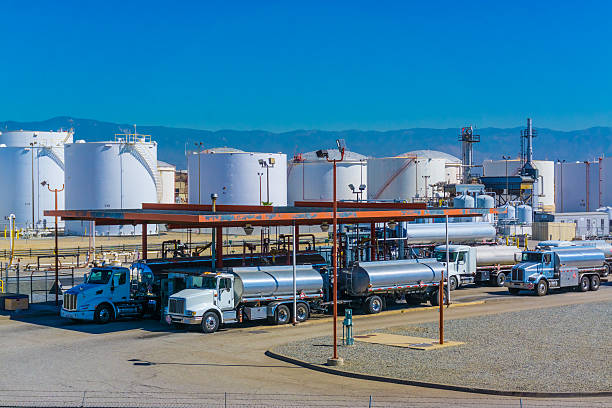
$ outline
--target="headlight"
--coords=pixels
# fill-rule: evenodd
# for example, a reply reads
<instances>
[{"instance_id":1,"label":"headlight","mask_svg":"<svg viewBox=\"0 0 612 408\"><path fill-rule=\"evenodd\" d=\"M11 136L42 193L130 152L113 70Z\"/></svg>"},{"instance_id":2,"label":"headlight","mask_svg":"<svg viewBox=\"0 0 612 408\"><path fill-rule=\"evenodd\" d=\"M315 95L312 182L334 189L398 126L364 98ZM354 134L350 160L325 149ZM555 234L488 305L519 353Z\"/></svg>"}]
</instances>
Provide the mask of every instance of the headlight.
<instances>
[{"instance_id":1,"label":"headlight","mask_svg":"<svg viewBox=\"0 0 612 408\"><path fill-rule=\"evenodd\" d=\"M186 310L185 313L187 316L195 316L196 314L196 312L194 311Z\"/></svg>"},{"instance_id":2,"label":"headlight","mask_svg":"<svg viewBox=\"0 0 612 408\"><path fill-rule=\"evenodd\" d=\"M537 276L535 275L531 275L530 277L529 275L528 281L533 282L535 282L537 278Z\"/></svg>"}]
</instances>

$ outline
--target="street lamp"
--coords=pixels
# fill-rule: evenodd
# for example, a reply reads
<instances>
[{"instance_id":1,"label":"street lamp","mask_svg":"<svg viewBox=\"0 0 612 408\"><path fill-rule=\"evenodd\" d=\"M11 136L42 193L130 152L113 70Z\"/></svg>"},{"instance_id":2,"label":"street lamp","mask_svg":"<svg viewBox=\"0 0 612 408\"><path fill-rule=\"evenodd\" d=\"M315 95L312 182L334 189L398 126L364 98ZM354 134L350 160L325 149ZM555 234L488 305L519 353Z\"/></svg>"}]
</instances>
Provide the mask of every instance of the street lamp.
<instances>
[{"instance_id":1,"label":"street lamp","mask_svg":"<svg viewBox=\"0 0 612 408\"><path fill-rule=\"evenodd\" d=\"M316 156L325 157L327 161L333 163L333 214L332 218L333 236L332 256L333 274L333 357L327 360L328 365L343 365L343 360L338 357L337 342L337 305L338 301L337 272L337 195L336 186L337 162L343 161L346 147L345 139L338 139L336 142L340 155L340 159L329 159L329 153L327 152L318 151ZM321 156L318 154L321 152Z\"/></svg>"},{"instance_id":2,"label":"street lamp","mask_svg":"<svg viewBox=\"0 0 612 408\"><path fill-rule=\"evenodd\" d=\"M52 189L50 185L45 181L40 183L43 186L47 186L49 191L53 192L55 195L55 211L56 213L54 217L55 219L55 281L55 305L58 306L59 302L59 271L58 248L58 219L57 215L58 207L58 193L64 190L64 183L60 189Z\"/></svg>"},{"instance_id":3,"label":"street lamp","mask_svg":"<svg viewBox=\"0 0 612 408\"><path fill-rule=\"evenodd\" d=\"M216 273L216 228L212 226L212 242L211 249L212 267L212 271ZM215 213L216 211L216 201L218 197L217 193L213 193L209 196L211 197L212 205L212 212Z\"/></svg>"},{"instance_id":4,"label":"street lamp","mask_svg":"<svg viewBox=\"0 0 612 408\"><path fill-rule=\"evenodd\" d=\"M262 183L262 179L263 173L257 172L257 174L259 177L259 205L262 205L262 189L261 191Z\"/></svg>"},{"instance_id":5,"label":"street lamp","mask_svg":"<svg viewBox=\"0 0 612 408\"><path fill-rule=\"evenodd\" d=\"M352 183L348 185L349 189L351 190L353 194L356 194L356 201L359 202L363 200L362 196L366 186L365 184L360 184L357 191L357 189Z\"/></svg>"},{"instance_id":6,"label":"street lamp","mask_svg":"<svg viewBox=\"0 0 612 408\"><path fill-rule=\"evenodd\" d=\"M261 159L259 159L259 163L262 168L266 168L267 188L267 201L264 205L271 205L270 199L269 178L269 169L275 165L275 160L273 157L269 157L267 160Z\"/></svg>"}]
</instances>

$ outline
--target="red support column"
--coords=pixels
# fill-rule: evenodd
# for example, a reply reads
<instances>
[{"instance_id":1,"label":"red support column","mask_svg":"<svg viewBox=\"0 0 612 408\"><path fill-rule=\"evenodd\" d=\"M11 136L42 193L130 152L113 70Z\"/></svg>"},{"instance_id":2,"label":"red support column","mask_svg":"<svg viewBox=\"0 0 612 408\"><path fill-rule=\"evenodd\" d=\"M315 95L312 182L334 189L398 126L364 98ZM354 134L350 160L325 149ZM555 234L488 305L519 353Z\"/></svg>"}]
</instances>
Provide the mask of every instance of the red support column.
<instances>
[{"instance_id":1,"label":"red support column","mask_svg":"<svg viewBox=\"0 0 612 408\"><path fill-rule=\"evenodd\" d=\"M376 235L375 223L371 223L370 228L370 236L371 234L370 243L371 249L370 259L371 261L375 261L376 255L376 238L375 233Z\"/></svg>"},{"instance_id":2,"label":"red support column","mask_svg":"<svg viewBox=\"0 0 612 408\"><path fill-rule=\"evenodd\" d=\"M218 268L222 268L223 266L223 231L222 227L216 227L216 267Z\"/></svg>"},{"instance_id":3,"label":"red support column","mask_svg":"<svg viewBox=\"0 0 612 408\"><path fill-rule=\"evenodd\" d=\"M142 226L142 259L145 260L147 259L147 254L148 250L147 245L147 223L143 223Z\"/></svg>"}]
</instances>

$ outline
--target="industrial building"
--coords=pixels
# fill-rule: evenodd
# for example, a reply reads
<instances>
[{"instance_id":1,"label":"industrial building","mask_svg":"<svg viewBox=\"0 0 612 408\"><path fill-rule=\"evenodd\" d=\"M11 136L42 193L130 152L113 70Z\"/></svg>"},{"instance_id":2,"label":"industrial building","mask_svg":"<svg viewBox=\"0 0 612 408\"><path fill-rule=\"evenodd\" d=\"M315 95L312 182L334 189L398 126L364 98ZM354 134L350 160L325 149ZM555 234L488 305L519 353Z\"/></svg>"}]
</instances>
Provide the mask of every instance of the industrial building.
<instances>
[{"instance_id":1,"label":"industrial building","mask_svg":"<svg viewBox=\"0 0 612 408\"><path fill-rule=\"evenodd\" d=\"M556 213L552 214L542 213L536 213L534 217L534 221L539 222L562 223L572 223L576 225L575 236L584 239L595 237L606 237L610 235L609 217L607 213L603 212L568 212L566 213Z\"/></svg>"},{"instance_id":2,"label":"industrial building","mask_svg":"<svg viewBox=\"0 0 612 408\"><path fill-rule=\"evenodd\" d=\"M327 160L340 160L340 155L338 149L328 149L299 154L289 161L287 169L287 200L290 206L297 201L330 201L333 197L333 165ZM336 192L338 200L354 200L359 201L367 199L367 156L345 150L343 160L337 163Z\"/></svg>"},{"instance_id":3,"label":"industrial building","mask_svg":"<svg viewBox=\"0 0 612 408\"><path fill-rule=\"evenodd\" d=\"M217 204L238 205L260 205L287 206L287 159L285 154L279 153L265 153L247 152L236 149L224 147L191 152L187 155L189 204L211 204L211 194L217 194Z\"/></svg>"}]
</instances>

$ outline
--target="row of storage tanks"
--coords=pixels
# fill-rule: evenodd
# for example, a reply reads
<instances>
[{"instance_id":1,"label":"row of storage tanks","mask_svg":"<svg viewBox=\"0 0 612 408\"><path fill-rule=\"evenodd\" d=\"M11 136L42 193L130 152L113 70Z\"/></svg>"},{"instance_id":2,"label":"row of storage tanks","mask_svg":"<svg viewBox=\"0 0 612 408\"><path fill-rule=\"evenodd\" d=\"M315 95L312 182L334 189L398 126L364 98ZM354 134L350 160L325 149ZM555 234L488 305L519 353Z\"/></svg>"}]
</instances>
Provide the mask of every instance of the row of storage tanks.
<instances>
[{"instance_id":1,"label":"row of storage tanks","mask_svg":"<svg viewBox=\"0 0 612 408\"><path fill-rule=\"evenodd\" d=\"M113 209L140 208L142 202L174 202L174 166L157 161L157 144L147 136L126 135L107 142L86 142L82 140L74 141L72 131L47 132L43 131L20 131L0 132L0 183L4 196L0 203L1 220L6 226L8 215L14 214L19 228L43 228L52 226L55 218L44 216L42 212L55 207L55 195L48 189L58 189L58 209ZM128 235L141 233L140 226L96 226L97 235ZM91 226L89 222L73 221L63 224L67 234L84 235ZM155 234L157 226L149 226L149 231Z\"/></svg>"}]
</instances>

